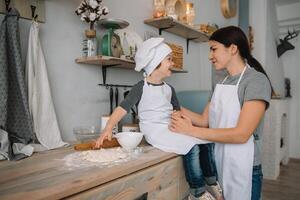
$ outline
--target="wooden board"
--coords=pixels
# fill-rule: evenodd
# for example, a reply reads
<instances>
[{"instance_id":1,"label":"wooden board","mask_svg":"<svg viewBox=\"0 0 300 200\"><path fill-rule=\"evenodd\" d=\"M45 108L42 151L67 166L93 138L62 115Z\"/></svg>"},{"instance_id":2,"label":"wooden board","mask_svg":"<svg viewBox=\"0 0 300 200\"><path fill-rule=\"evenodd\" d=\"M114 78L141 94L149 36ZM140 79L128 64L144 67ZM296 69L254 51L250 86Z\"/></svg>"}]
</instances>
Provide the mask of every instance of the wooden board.
<instances>
[{"instance_id":1,"label":"wooden board","mask_svg":"<svg viewBox=\"0 0 300 200\"><path fill-rule=\"evenodd\" d=\"M164 161L177 157L175 154L167 153L149 146L147 146L144 153L137 159L116 166L105 168L92 167L88 168L81 168L73 170L66 169L63 158L74 151L71 147L53 151L49 151L43 154L35 154L31 157L23 160L14 162L4 161L0 162L0 200L11 199L31 199L58 199L70 196L74 194L82 192L135 172L157 164Z\"/></svg>"}]
</instances>

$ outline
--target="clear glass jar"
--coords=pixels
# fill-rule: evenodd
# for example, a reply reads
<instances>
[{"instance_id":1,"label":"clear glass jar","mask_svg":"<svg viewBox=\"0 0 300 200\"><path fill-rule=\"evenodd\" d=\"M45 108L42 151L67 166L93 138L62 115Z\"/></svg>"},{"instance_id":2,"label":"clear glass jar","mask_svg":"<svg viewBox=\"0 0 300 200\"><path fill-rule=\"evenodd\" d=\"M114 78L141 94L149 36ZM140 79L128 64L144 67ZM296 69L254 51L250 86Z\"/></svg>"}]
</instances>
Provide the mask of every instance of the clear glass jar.
<instances>
[{"instance_id":1,"label":"clear glass jar","mask_svg":"<svg viewBox=\"0 0 300 200\"><path fill-rule=\"evenodd\" d=\"M194 24L195 16L195 11L193 5L193 3L186 3L186 23L191 26L195 25Z\"/></svg>"},{"instance_id":2,"label":"clear glass jar","mask_svg":"<svg viewBox=\"0 0 300 200\"><path fill-rule=\"evenodd\" d=\"M85 37L82 42L82 55L83 57L96 56L97 54L97 44L96 31L94 30L86 30L85 33Z\"/></svg>"},{"instance_id":3,"label":"clear glass jar","mask_svg":"<svg viewBox=\"0 0 300 200\"><path fill-rule=\"evenodd\" d=\"M92 38L87 38L87 54L88 58L90 56L96 56L97 54L97 41L96 37Z\"/></svg>"},{"instance_id":4,"label":"clear glass jar","mask_svg":"<svg viewBox=\"0 0 300 200\"><path fill-rule=\"evenodd\" d=\"M164 17L166 14L164 3L164 0L153 0L153 4L154 8L153 13L153 17L156 18Z\"/></svg>"},{"instance_id":5,"label":"clear glass jar","mask_svg":"<svg viewBox=\"0 0 300 200\"><path fill-rule=\"evenodd\" d=\"M125 56L130 56L130 47L128 41L126 32L124 32L123 42L122 46L123 52Z\"/></svg>"},{"instance_id":6,"label":"clear glass jar","mask_svg":"<svg viewBox=\"0 0 300 200\"><path fill-rule=\"evenodd\" d=\"M178 16L175 12L175 5L170 4L166 6L166 12L167 16L171 17L176 20L178 19Z\"/></svg>"},{"instance_id":7,"label":"clear glass jar","mask_svg":"<svg viewBox=\"0 0 300 200\"><path fill-rule=\"evenodd\" d=\"M87 39L85 37L82 41L82 57L87 57L88 53L87 43Z\"/></svg>"}]
</instances>

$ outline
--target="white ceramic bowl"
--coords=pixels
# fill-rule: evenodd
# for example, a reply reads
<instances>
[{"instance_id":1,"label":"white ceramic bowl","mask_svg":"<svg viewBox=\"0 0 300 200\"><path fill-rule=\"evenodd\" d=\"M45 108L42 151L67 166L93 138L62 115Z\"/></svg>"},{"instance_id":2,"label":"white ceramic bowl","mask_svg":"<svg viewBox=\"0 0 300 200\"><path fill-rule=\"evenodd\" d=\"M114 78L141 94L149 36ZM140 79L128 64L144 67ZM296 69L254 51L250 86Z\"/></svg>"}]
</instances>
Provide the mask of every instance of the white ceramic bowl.
<instances>
[{"instance_id":1,"label":"white ceramic bowl","mask_svg":"<svg viewBox=\"0 0 300 200\"><path fill-rule=\"evenodd\" d=\"M125 149L129 151L132 150L137 147L140 143L143 137L143 133L139 132L119 132L121 133L117 133L115 136L117 139L120 145Z\"/></svg>"}]
</instances>

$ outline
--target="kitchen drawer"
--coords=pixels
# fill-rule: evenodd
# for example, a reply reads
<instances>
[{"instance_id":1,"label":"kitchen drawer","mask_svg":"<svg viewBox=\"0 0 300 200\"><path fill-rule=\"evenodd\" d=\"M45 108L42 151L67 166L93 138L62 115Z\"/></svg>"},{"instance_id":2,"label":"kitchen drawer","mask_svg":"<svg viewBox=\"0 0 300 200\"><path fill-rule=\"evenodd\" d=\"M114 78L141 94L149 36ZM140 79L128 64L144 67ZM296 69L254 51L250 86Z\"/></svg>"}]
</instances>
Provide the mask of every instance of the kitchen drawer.
<instances>
[{"instance_id":1,"label":"kitchen drawer","mask_svg":"<svg viewBox=\"0 0 300 200\"><path fill-rule=\"evenodd\" d=\"M183 199L187 196L188 192L188 186L185 180L182 162L182 158L178 156L144 169L122 177L94 188L82 192L69 197L66 199L78 199L82 200L86 199L101 200L132 200L136 199L143 200L141 199L156 200L179 200Z\"/></svg>"}]
</instances>

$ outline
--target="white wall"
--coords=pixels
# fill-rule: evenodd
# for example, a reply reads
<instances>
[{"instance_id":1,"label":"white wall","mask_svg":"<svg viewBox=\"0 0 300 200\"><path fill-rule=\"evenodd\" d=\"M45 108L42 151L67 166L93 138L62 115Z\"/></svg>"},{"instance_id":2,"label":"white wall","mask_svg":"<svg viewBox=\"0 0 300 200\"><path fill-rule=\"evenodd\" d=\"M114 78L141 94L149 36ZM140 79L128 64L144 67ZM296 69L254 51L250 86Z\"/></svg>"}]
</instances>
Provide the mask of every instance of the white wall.
<instances>
[{"instance_id":1,"label":"white wall","mask_svg":"<svg viewBox=\"0 0 300 200\"><path fill-rule=\"evenodd\" d=\"M74 12L81 0L45 0L45 15L46 23L41 25L40 35L45 55L49 78L52 94L63 139L67 141L75 140L72 131L73 127L81 125L94 125L100 123L100 117L109 112L109 102L108 91L103 87L96 86L102 81L101 67L89 65L76 64L74 60L81 55L81 44L84 34L84 30L88 28L88 25L82 22L79 17ZM184 56L184 68L190 72L186 74L176 74L167 80L170 83L178 90L199 89L210 89L211 85L211 64L207 61L208 49L206 44L190 42L189 54ZM143 37L145 31L158 32L157 30L143 23L143 20L151 17L153 0L104 0L104 5L108 6L110 12L108 17L124 19L130 23L130 27ZM196 23L216 23L220 26L233 25L237 25L237 17L233 18L229 20L224 18L221 13L219 1L204 0L200 1L193 1L196 12ZM107 73L107 83L122 84L134 84L143 77L139 74L131 70L113 69L109 69ZM184 52L186 52L186 40L182 38L169 33L163 32L162 36L169 42L176 43L184 47ZM26 53L26 38L28 38L28 29L30 22L25 20L20 20L24 53ZM98 34L101 30L97 30Z\"/></svg>"},{"instance_id":2,"label":"white wall","mask_svg":"<svg viewBox=\"0 0 300 200\"><path fill-rule=\"evenodd\" d=\"M270 78L276 93L281 94L283 97L285 93L284 84L284 77L287 77L291 79L292 88L291 92L293 97L290 99L289 106L289 127L290 141L289 139L290 148L289 153L290 157L300 158L300 148L299 144L300 138L299 128L300 106L299 108L300 94L299 95L300 82L298 76L300 73L299 65L300 51L299 52L300 44L298 40L298 43L296 38L291 41L296 47L296 50L288 51L278 59L276 49L276 39L278 42L279 34L279 30L277 20L277 13L281 22L284 16L294 16L293 12L298 14L300 13L292 10L294 9L276 9L274 2L271 0L254 0L250 2L250 23L254 28L254 49L253 54L264 66Z\"/></svg>"},{"instance_id":3,"label":"white wall","mask_svg":"<svg viewBox=\"0 0 300 200\"><path fill-rule=\"evenodd\" d=\"M299 121L300 117L300 103L299 105L300 99L300 82L299 78L300 70L299 65L300 59L300 41L299 36L297 36L299 37L289 41L295 46L295 49L291 51L288 51L282 55L282 58L286 77L290 78L291 84L291 93L292 97L289 101L289 117L290 115L289 122L289 128L290 138L289 142L290 146L289 152L290 150L290 156L296 158L300 158L300 147L299 143L300 139L300 131L299 133L300 127Z\"/></svg>"},{"instance_id":4,"label":"white wall","mask_svg":"<svg viewBox=\"0 0 300 200\"><path fill-rule=\"evenodd\" d=\"M299 106L300 98L300 82L298 76L300 73L299 65L300 59L300 41L299 36L293 39L288 42L292 43L296 49L285 52L281 57L283 64L284 68L285 76L289 78L291 82L291 93L292 97L289 101L289 128L290 138L289 142L290 146L290 156L296 158L300 158L300 145L299 147L300 135L299 129L300 127L299 123L300 111L300 104ZM279 23L281 36L282 38L286 35L288 30L292 31L293 29L300 30L300 3L295 1L287 4L277 6L278 21Z\"/></svg>"},{"instance_id":5,"label":"white wall","mask_svg":"<svg viewBox=\"0 0 300 200\"><path fill-rule=\"evenodd\" d=\"M279 34L277 22L275 3L271 0L254 0L250 2L250 24L253 28L254 32L254 47L253 54L262 65L263 66L271 81L274 91L278 94L284 97L284 74L283 69L282 62L277 56L276 48L276 44Z\"/></svg>"}]
</instances>

